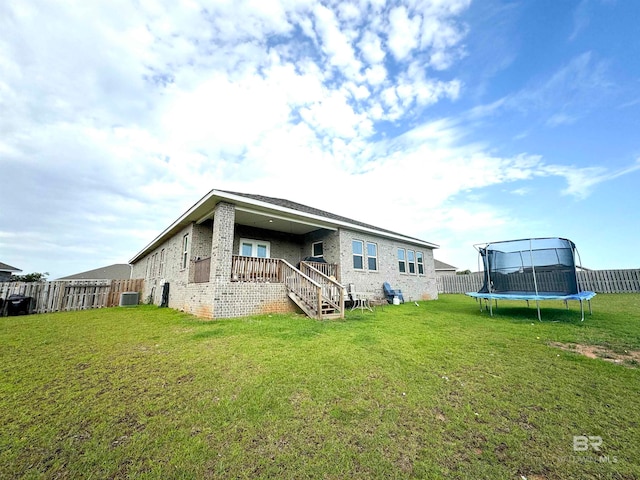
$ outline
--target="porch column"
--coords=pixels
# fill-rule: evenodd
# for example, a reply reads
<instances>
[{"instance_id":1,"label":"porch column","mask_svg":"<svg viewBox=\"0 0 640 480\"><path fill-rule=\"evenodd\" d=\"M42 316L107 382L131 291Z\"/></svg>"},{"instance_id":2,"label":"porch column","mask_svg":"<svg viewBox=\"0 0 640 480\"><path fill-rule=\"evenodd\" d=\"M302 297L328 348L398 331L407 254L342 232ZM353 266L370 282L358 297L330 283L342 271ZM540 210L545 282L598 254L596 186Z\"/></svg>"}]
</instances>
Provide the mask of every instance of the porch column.
<instances>
[{"instance_id":1,"label":"porch column","mask_svg":"<svg viewBox=\"0 0 640 480\"><path fill-rule=\"evenodd\" d=\"M235 206L232 204L221 202L216 205L214 211L212 241L211 256L210 282L223 283L230 282L232 261L234 233L235 215Z\"/></svg>"}]
</instances>

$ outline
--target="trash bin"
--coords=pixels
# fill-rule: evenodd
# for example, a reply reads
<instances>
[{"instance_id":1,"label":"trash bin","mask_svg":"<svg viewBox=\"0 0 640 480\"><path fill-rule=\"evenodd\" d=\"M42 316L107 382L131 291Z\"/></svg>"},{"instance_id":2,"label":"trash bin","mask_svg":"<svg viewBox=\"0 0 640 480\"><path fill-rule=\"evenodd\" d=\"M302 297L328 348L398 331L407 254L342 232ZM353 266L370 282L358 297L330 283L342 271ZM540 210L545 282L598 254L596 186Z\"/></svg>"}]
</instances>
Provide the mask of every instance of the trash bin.
<instances>
[{"instance_id":1,"label":"trash bin","mask_svg":"<svg viewBox=\"0 0 640 480\"><path fill-rule=\"evenodd\" d=\"M14 316L24 314L31 314L33 310L34 298L22 295L12 294L6 299L6 303L5 307L8 316Z\"/></svg>"}]
</instances>

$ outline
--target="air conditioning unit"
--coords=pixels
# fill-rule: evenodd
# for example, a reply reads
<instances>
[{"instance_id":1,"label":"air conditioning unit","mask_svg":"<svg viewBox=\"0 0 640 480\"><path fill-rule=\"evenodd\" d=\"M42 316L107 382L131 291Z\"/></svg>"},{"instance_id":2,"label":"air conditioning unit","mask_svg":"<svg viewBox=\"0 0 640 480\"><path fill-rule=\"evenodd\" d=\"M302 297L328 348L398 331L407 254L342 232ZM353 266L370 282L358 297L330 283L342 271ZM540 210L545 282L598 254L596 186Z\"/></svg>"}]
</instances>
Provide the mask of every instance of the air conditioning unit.
<instances>
[{"instance_id":1,"label":"air conditioning unit","mask_svg":"<svg viewBox=\"0 0 640 480\"><path fill-rule=\"evenodd\" d=\"M139 302L139 296L138 292L121 292L119 306L137 306Z\"/></svg>"}]
</instances>

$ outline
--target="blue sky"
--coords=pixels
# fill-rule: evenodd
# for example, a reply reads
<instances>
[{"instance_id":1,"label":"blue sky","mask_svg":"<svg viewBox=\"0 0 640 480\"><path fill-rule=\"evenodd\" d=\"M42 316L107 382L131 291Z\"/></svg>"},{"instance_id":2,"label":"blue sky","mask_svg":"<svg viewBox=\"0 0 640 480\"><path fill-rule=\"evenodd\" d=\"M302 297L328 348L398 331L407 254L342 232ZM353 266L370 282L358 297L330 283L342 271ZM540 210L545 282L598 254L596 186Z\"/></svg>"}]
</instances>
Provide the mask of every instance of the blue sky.
<instances>
[{"instance_id":1,"label":"blue sky","mask_svg":"<svg viewBox=\"0 0 640 480\"><path fill-rule=\"evenodd\" d=\"M477 269L475 243L542 236L563 236L576 242L584 265L593 268L640 268L638 194L640 183L640 77L639 2L618 0L546 1L468 0L320 2L313 0L82 2L10 2L0 4L0 171L2 190L0 213L0 260L28 272L47 271L55 278L112 263L124 263L198 199L213 188L282 197L437 243L436 257L461 269Z\"/></svg>"}]
</instances>

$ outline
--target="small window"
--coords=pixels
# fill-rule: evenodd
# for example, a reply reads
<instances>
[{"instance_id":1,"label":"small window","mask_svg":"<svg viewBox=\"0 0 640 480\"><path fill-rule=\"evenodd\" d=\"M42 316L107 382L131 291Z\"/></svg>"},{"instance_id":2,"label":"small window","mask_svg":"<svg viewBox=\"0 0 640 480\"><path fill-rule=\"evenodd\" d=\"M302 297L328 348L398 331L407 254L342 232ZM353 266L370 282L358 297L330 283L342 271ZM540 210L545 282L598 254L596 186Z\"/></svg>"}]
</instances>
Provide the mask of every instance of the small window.
<instances>
[{"instance_id":1,"label":"small window","mask_svg":"<svg viewBox=\"0 0 640 480\"><path fill-rule=\"evenodd\" d=\"M374 271L378 271L377 260L377 244L373 243L367 242L367 254L368 270Z\"/></svg>"},{"instance_id":2,"label":"small window","mask_svg":"<svg viewBox=\"0 0 640 480\"><path fill-rule=\"evenodd\" d=\"M407 250L407 252L408 270L410 274L414 274L416 273L415 260L415 255L414 251L410 250Z\"/></svg>"},{"instance_id":3,"label":"small window","mask_svg":"<svg viewBox=\"0 0 640 480\"><path fill-rule=\"evenodd\" d=\"M406 273L406 261L405 250L403 249L398 249L398 262L399 272L402 273Z\"/></svg>"},{"instance_id":4,"label":"small window","mask_svg":"<svg viewBox=\"0 0 640 480\"><path fill-rule=\"evenodd\" d=\"M159 276L162 277L164 272L165 253L165 249L162 249L160 253L159 272Z\"/></svg>"},{"instance_id":5,"label":"small window","mask_svg":"<svg viewBox=\"0 0 640 480\"><path fill-rule=\"evenodd\" d=\"M364 269L364 256L363 258L364 247L363 242L358 240L352 240L353 258L353 265L354 269Z\"/></svg>"},{"instance_id":6,"label":"small window","mask_svg":"<svg viewBox=\"0 0 640 480\"><path fill-rule=\"evenodd\" d=\"M424 275L424 263L423 252L417 251L419 252L416 252L417 263L418 273L420 275Z\"/></svg>"},{"instance_id":7,"label":"small window","mask_svg":"<svg viewBox=\"0 0 640 480\"><path fill-rule=\"evenodd\" d=\"M183 246L182 261L181 265L182 269L186 269L188 264L188 256L189 258L188 245L189 241L188 238L188 234L185 234L183 238Z\"/></svg>"},{"instance_id":8,"label":"small window","mask_svg":"<svg viewBox=\"0 0 640 480\"><path fill-rule=\"evenodd\" d=\"M323 257L323 242L316 242L312 244L312 256L315 257Z\"/></svg>"},{"instance_id":9,"label":"small window","mask_svg":"<svg viewBox=\"0 0 640 480\"><path fill-rule=\"evenodd\" d=\"M260 258L270 258L270 242L256 240L250 239L240 239L239 255L242 256Z\"/></svg>"}]
</instances>

